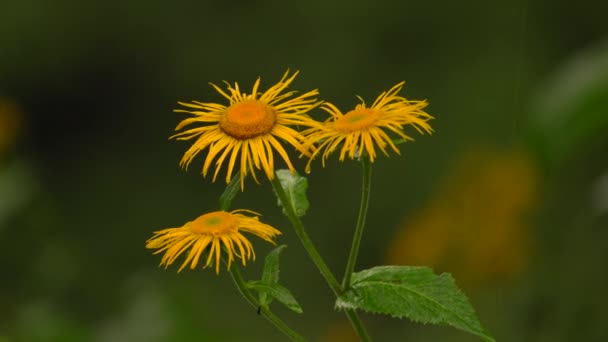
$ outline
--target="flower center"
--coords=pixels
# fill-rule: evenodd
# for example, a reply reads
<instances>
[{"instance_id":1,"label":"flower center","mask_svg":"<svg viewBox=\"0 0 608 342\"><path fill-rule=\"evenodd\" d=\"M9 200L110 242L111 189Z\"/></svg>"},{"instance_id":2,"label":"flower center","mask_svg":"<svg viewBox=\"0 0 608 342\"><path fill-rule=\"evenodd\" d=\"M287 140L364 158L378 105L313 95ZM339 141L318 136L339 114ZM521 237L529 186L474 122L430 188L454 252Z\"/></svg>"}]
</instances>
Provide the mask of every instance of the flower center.
<instances>
[{"instance_id":1,"label":"flower center","mask_svg":"<svg viewBox=\"0 0 608 342\"><path fill-rule=\"evenodd\" d=\"M236 229L237 225L237 220L229 213L221 211L215 211L217 212L208 213L200 216L190 223L190 229L193 233L207 235L220 236Z\"/></svg>"},{"instance_id":2,"label":"flower center","mask_svg":"<svg viewBox=\"0 0 608 342\"><path fill-rule=\"evenodd\" d=\"M277 121L277 117L276 113L272 107L266 104L256 100L247 100L231 105L226 111L219 122L219 126L222 131L235 139L242 140L253 138L257 136L265 134L271 131Z\"/></svg>"},{"instance_id":3,"label":"flower center","mask_svg":"<svg viewBox=\"0 0 608 342\"><path fill-rule=\"evenodd\" d=\"M351 111L347 113L343 116L336 120L335 125L335 129L342 133L350 133L354 131L359 131L371 127L376 123L377 119L377 114L375 110L367 108L362 109L356 109Z\"/></svg>"}]
</instances>

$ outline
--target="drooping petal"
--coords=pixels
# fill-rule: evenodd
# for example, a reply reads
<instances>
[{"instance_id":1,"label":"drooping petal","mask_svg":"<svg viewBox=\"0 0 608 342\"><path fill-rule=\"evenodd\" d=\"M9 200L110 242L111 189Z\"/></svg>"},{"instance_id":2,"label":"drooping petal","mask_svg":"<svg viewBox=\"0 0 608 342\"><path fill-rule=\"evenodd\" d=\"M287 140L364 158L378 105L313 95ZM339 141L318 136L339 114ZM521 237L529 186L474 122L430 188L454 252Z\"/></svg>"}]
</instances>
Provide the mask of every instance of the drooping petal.
<instances>
[{"instance_id":1,"label":"drooping petal","mask_svg":"<svg viewBox=\"0 0 608 342\"><path fill-rule=\"evenodd\" d=\"M208 253L203 267L210 267L213 263L216 273L219 273L223 252L226 256L227 265L229 268L236 259L241 259L242 265L246 265L247 260L255 260L255 253L252 243L241 232L254 235L274 245L274 238L282 233L271 226L260 222L258 213L245 209L239 209L231 212L219 211L204 214L180 227L163 229L154 233L154 236L146 241L146 248L156 250L153 254L164 253L161 259L160 265L166 268L175 262L182 254L186 255L178 270L179 273L190 264L190 269L195 269L199 263L200 258L203 253Z\"/></svg>"}]
</instances>

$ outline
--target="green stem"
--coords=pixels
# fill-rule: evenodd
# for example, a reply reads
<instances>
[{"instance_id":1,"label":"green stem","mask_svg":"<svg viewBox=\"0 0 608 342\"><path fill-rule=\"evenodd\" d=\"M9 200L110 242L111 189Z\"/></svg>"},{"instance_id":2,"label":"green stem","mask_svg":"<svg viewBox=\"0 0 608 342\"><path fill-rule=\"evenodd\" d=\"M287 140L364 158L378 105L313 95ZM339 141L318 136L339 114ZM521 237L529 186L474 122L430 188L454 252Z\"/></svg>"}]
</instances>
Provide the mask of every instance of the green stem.
<instances>
[{"instance_id":1,"label":"green stem","mask_svg":"<svg viewBox=\"0 0 608 342\"><path fill-rule=\"evenodd\" d=\"M286 214L305 249L315 265L321 273L337 298L343 293L343 289L317 250L307 233L302 223L284 189L275 173L275 177L271 181L272 186L281 202ZM364 327L357 313L351 309L347 309L345 312L353 327L362 341L369 341L371 340Z\"/></svg>"},{"instance_id":2,"label":"green stem","mask_svg":"<svg viewBox=\"0 0 608 342\"><path fill-rule=\"evenodd\" d=\"M369 159L365 155L361 159L363 169L362 184L362 192L359 213L354 235L342 284L342 288L346 289L350 288L352 276L356 263L359 249L364 229L366 217L369 205L371 187L372 165Z\"/></svg>"},{"instance_id":3,"label":"green stem","mask_svg":"<svg viewBox=\"0 0 608 342\"><path fill-rule=\"evenodd\" d=\"M336 296L338 296L342 293L342 289L338 281L329 268L317 250L312 241L306 232L302 222L296 213L294 208L279 180L276 176L270 181L276 193L280 200L288 218L290 221L298 237L315 265L319 270Z\"/></svg>"},{"instance_id":4,"label":"green stem","mask_svg":"<svg viewBox=\"0 0 608 342\"><path fill-rule=\"evenodd\" d=\"M359 317L355 310L351 309L347 309L349 310L345 310L345 312L348 318L360 339L364 342L370 342L371 338L367 332L365 327Z\"/></svg>"},{"instance_id":5,"label":"green stem","mask_svg":"<svg viewBox=\"0 0 608 342\"><path fill-rule=\"evenodd\" d=\"M234 265L230 267L230 270L232 278L237 288L243 297L254 307L259 309L260 314L266 318L273 325L287 336L293 341L301 342L305 342L306 339L287 326L284 322L267 307L260 307L259 303L247 288L244 280L238 268Z\"/></svg>"}]
</instances>

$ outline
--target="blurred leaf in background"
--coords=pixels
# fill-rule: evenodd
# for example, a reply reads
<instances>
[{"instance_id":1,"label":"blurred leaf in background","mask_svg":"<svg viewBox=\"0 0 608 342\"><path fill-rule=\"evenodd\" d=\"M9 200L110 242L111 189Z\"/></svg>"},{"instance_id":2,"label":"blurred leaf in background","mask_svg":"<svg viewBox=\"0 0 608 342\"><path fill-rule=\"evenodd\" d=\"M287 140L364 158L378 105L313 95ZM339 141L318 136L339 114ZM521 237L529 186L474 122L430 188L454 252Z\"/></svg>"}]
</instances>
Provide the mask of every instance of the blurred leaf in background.
<instances>
[{"instance_id":1,"label":"blurred leaf in background","mask_svg":"<svg viewBox=\"0 0 608 342\"><path fill-rule=\"evenodd\" d=\"M606 138L606 131L608 127L608 40L580 51L573 56L549 78L545 82L533 100L527 120L527 131L529 144L548 168L555 167L573 158L581 150Z\"/></svg>"},{"instance_id":2,"label":"blurred leaf in background","mask_svg":"<svg viewBox=\"0 0 608 342\"><path fill-rule=\"evenodd\" d=\"M604 309L608 304L605 290L608 283L608 269L605 263L608 258L608 228L608 212L605 200L608 196L608 136L606 132L608 125L608 42L605 35L601 40L571 54L550 74L532 99L526 122L526 141L541 163L545 187L537 234L539 242L532 272L527 279L524 310L528 320L528 339L534 341L604 341L608 339L608 327L605 323L607 317Z\"/></svg>"}]
</instances>

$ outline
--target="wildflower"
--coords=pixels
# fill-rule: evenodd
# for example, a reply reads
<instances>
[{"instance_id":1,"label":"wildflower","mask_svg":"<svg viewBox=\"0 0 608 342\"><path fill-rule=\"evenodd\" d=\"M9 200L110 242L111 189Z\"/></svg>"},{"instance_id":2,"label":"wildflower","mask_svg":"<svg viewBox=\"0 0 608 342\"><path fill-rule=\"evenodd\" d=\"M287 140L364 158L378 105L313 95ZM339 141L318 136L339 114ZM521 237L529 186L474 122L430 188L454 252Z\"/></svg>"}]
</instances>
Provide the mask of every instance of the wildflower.
<instances>
[{"instance_id":1,"label":"wildflower","mask_svg":"<svg viewBox=\"0 0 608 342\"><path fill-rule=\"evenodd\" d=\"M334 150L340 149L339 161L343 161L347 155L352 160L364 151L373 163L376 157L375 144L386 155L388 155L387 145L396 153L401 154L394 142L387 132L393 132L404 141L413 140L410 136L406 135L403 130L404 125L411 125L420 133L431 133L432 129L427 121L433 118L422 110L427 106L427 101L410 101L403 97L397 95L405 83L401 82L386 92L381 93L371 106L367 107L363 99L359 97L361 101L354 109L344 114L334 105L326 102L321 108L331 115L320 128L316 127L309 128L303 132L310 144L320 143L319 147L314 153L312 159L323 150L322 159L323 166L325 165L325 161ZM310 161L307 165L307 172L310 167Z\"/></svg>"},{"instance_id":2,"label":"wildflower","mask_svg":"<svg viewBox=\"0 0 608 342\"><path fill-rule=\"evenodd\" d=\"M240 208L231 212L217 211L202 215L179 228L169 228L158 231L146 243L146 249L157 249L154 254L164 253L159 265L167 267L175 261L180 255L188 250L187 256L178 271L179 272L189 264L191 269L196 268L202 253L208 249L208 254L204 268L215 262L216 273L219 273L222 248L228 255L227 265L229 269L235 257L241 259L244 266L249 259L255 260L255 255L251 242L240 232L247 232L257 236L266 241L274 244L272 239L276 236L281 234L281 232L267 224L260 222L257 216L251 217L240 213L260 214Z\"/></svg>"},{"instance_id":3,"label":"wildflower","mask_svg":"<svg viewBox=\"0 0 608 342\"><path fill-rule=\"evenodd\" d=\"M175 130L179 130L191 124L198 123L204 125L183 131L171 137L180 140L197 139L185 153L180 163L182 167L187 168L197 154L208 148L209 150L203 165L202 174L206 176L212 163L217 156L213 181L215 181L224 161L228 160L226 183L230 182L235 164L240 159L241 189L244 189L244 176L250 172L256 181L255 169L263 169L269 180L274 178L274 151L278 153L291 171L295 171L285 150L278 138L294 147L303 155L310 156L309 149L302 144L304 137L290 126L303 126L308 127L318 125L306 113L322 103L315 98L318 94L318 90L313 90L293 98L295 91L283 92L297 76L298 72L290 76L288 70L278 82L263 93L259 93L260 77L254 83L251 94L242 93L236 81L233 87L226 82L228 93L211 83L214 89L229 101L229 106L216 103L205 103L196 101L179 103L188 109L178 109L174 111L195 115L180 122Z\"/></svg>"}]
</instances>

